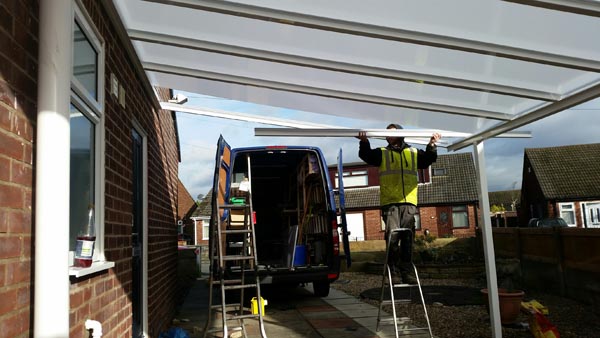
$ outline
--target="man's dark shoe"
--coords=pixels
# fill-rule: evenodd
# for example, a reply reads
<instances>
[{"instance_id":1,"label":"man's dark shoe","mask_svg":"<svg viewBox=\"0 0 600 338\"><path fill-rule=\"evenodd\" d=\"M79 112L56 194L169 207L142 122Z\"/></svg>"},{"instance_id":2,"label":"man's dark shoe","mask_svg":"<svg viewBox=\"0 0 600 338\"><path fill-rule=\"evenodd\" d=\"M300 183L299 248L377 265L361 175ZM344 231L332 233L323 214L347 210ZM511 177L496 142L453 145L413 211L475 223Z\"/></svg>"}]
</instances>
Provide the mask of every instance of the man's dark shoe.
<instances>
[{"instance_id":1,"label":"man's dark shoe","mask_svg":"<svg viewBox=\"0 0 600 338\"><path fill-rule=\"evenodd\" d=\"M414 275L407 273L406 274L402 274L402 279L403 283L407 284L414 285L418 284L416 277Z\"/></svg>"}]
</instances>

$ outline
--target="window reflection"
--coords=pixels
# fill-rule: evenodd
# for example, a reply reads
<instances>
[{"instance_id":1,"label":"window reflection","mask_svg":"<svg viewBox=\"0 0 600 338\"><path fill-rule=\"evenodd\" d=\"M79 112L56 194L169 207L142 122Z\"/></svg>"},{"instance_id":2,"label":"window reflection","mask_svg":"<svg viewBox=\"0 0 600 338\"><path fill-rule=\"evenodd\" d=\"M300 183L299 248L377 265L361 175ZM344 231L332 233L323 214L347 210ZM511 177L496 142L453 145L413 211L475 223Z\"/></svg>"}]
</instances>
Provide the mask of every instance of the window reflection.
<instances>
[{"instance_id":1,"label":"window reflection","mask_svg":"<svg viewBox=\"0 0 600 338\"><path fill-rule=\"evenodd\" d=\"M98 54L87 37L83 32L77 22L74 24L74 49L73 72L74 77L81 83L90 96L97 100L97 85L98 81L97 77L98 61Z\"/></svg>"},{"instance_id":2,"label":"window reflection","mask_svg":"<svg viewBox=\"0 0 600 338\"><path fill-rule=\"evenodd\" d=\"M74 250L78 231L82 224L87 223L88 211L89 206L93 204L94 192L94 124L74 106L71 104L70 127L70 235L70 250Z\"/></svg>"}]
</instances>

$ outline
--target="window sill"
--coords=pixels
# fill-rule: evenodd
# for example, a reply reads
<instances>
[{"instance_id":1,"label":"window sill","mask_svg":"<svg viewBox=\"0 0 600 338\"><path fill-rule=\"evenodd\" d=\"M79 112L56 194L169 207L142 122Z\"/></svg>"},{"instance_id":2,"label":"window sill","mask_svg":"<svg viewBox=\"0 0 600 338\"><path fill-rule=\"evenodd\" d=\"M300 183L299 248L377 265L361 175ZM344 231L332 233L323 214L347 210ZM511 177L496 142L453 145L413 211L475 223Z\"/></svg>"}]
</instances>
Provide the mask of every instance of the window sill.
<instances>
[{"instance_id":1,"label":"window sill","mask_svg":"<svg viewBox=\"0 0 600 338\"><path fill-rule=\"evenodd\" d=\"M90 267L83 268L79 267L69 267L69 276L74 276L72 277L78 278L98 272L102 271L107 270L115 266L115 263L110 261L98 261L93 263Z\"/></svg>"}]
</instances>

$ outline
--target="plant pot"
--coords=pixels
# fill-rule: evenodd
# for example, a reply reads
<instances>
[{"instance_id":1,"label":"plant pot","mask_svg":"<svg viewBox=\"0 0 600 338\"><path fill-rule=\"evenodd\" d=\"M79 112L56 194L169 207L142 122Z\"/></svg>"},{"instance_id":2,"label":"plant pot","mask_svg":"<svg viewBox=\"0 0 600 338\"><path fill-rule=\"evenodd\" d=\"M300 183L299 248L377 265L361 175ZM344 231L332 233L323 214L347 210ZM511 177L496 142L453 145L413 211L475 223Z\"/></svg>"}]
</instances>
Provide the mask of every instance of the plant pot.
<instances>
[{"instance_id":1,"label":"plant pot","mask_svg":"<svg viewBox=\"0 0 600 338\"><path fill-rule=\"evenodd\" d=\"M521 303L524 296L524 292L520 290L514 290L510 291L506 289L498 288L499 301L500 313L501 324L511 324L515 322L519 315L520 311ZM488 289L482 289L481 292L483 294L485 303L489 314L488 293Z\"/></svg>"}]
</instances>

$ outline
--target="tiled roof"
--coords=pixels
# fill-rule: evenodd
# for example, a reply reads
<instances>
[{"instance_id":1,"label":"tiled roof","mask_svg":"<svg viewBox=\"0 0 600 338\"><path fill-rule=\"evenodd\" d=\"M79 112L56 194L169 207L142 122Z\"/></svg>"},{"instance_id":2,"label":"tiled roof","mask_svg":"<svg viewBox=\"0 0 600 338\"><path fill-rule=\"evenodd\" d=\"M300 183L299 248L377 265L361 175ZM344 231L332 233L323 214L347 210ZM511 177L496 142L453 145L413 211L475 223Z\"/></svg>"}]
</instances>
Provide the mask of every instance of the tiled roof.
<instances>
[{"instance_id":1,"label":"tiled roof","mask_svg":"<svg viewBox=\"0 0 600 338\"><path fill-rule=\"evenodd\" d=\"M477 181L473 158L471 153L457 153L455 154L449 154L439 155L436 162L431 167L433 173L433 169L446 169L446 175L438 176L432 176L432 183L419 186L419 204L437 204L467 202L478 201L477 185Z\"/></svg>"},{"instance_id":2,"label":"tiled roof","mask_svg":"<svg viewBox=\"0 0 600 338\"><path fill-rule=\"evenodd\" d=\"M475 170L473 160L470 153L459 153L457 154L449 154L439 155L437 161L432 165L432 169L446 169L447 174L443 176L433 176L431 184L419 185L419 204L441 204L471 202L478 200ZM345 205L347 209L379 207L379 186L363 188L345 188ZM336 197L336 203L338 203L337 196Z\"/></svg>"},{"instance_id":3,"label":"tiled roof","mask_svg":"<svg viewBox=\"0 0 600 338\"><path fill-rule=\"evenodd\" d=\"M177 204L178 202L177 210L179 219L183 219L191 216L195 210L197 206L195 201L183 184L178 178L178 195Z\"/></svg>"},{"instance_id":4,"label":"tiled roof","mask_svg":"<svg viewBox=\"0 0 600 338\"><path fill-rule=\"evenodd\" d=\"M345 189L345 209L360 208L378 208L380 204L379 185L374 187L352 188ZM336 194L336 204L339 205L338 197Z\"/></svg>"},{"instance_id":5,"label":"tiled roof","mask_svg":"<svg viewBox=\"0 0 600 338\"><path fill-rule=\"evenodd\" d=\"M591 144L573 145L556 147L540 148L525 148L525 156L529 161L534 172L538 180L545 198L550 199L595 198L600 197L600 143Z\"/></svg>"},{"instance_id":6,"label":"tiled roof","mask_svg":"<svg viewBox=\"0 0 600 338\"><path fill-rule=\"evenodd\" d=\"M207 194L201 201L198 206L195 212L194 211L194 216L209 216L211 215L212 205L211 207L212 199L212 188Z\"/></svg>"}]
</instances>

